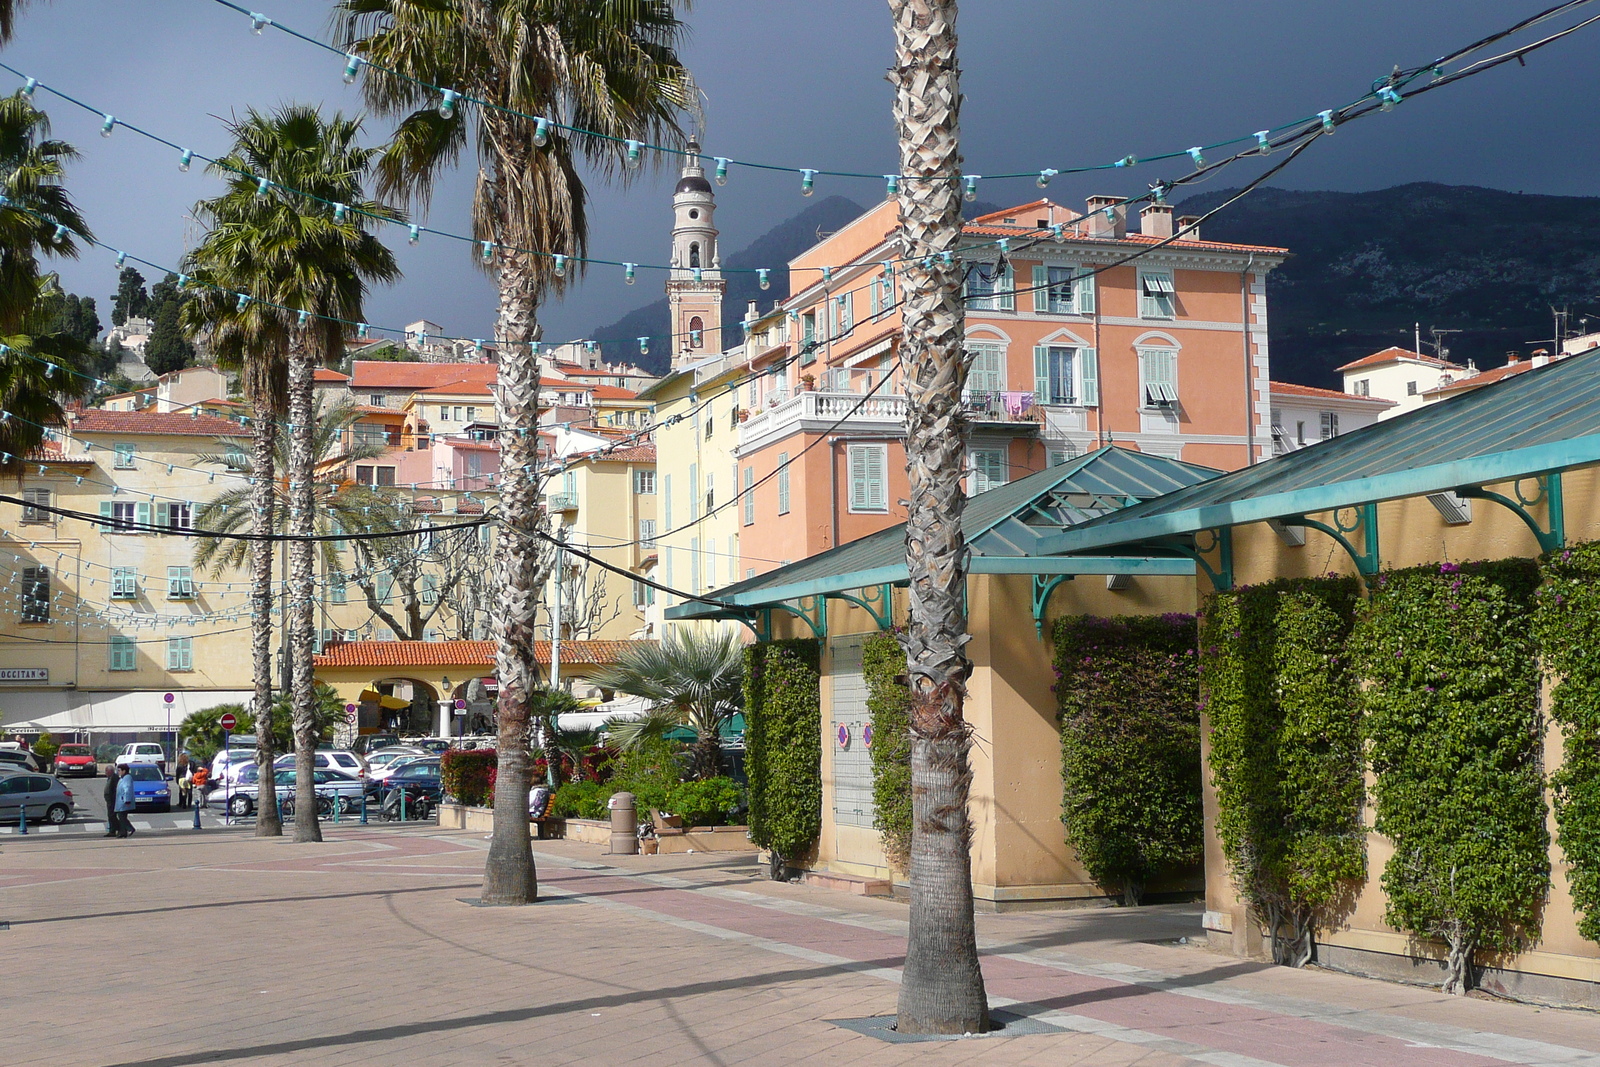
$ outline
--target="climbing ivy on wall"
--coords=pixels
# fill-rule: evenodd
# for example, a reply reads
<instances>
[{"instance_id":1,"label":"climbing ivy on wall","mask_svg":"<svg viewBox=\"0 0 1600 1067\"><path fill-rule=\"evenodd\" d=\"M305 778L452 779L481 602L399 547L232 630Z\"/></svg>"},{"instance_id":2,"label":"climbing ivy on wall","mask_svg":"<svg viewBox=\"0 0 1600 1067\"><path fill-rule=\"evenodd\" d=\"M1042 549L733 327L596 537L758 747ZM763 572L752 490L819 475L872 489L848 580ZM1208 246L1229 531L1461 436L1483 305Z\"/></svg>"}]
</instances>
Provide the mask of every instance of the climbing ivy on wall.
<instances>
[{"instance_id":1,"label":"climbing ivy on wall","mask_svg":"<svg viewBox=\"0 0 1600 1067\"><path fill-rule=\"evenodd\" d=\"M1564 734L1564 754L1560 768L1550 776L1560 846L1569 867L1567 876L1575 906L1579 911L1579 930L1585 938L1600 942L1600 543L1589 542L1546 557L1542 570L1547 583L1538 590L1534 632L1547 669L1556 681L1549 712Z\"/></svg>"},{"instance_id":2,"label":"climbing ivy on wall","mask_svg":"<svg viewBox=\"0 0 1600 1067\"><path fill-rule=\"evenodd\" d=\"M773 852L773 875L779 876L786 862L797 858L811 847L821 828L821 730L818 644L812 640L786 640L760 643L747 647L745 667L746 768L749 785L749 821L752 840Z\"/></svg>"},{"instance_id":3,"label":"climbing ivy on wall","mask_svg":"<svg viewBox=\"0 0 1600 1067\"><path fill-rule=\"evenodd\" d=\"M898 679L906 673L906 654L894 634L880 631L863 642L863 667L872 735L870 751L876 828L880 831L885 854L893 865L904 871L908 866L912 823L910 781L909 689Z\"/></svg>"},{"instance_id":4,"label":"climbing ivy on wall","mask_svg":"<svg viewBox=\"0 0 1600 1067\"><path fill-rule=\"evenodd\" d=\"M1478 564L1444 564L1387 573L1377 577L1351 643L1367 686L1362 691L1375 784L1376 827L1395 847L1381 879L1388 903L1385 920L1397 928L1448 943L1444 991L1462 993L1472 985L1476 950L1515 950L1538 938L1540 911L1550 881L1540 758L1539 675L1532 632L1533 593L1541 577L1533 560L1514 559Z\"/></svg>"},{"instance_id":5,"label":"climbing ivy on wall","mask_svg":"<svg viewBox=\"0 0 1600 1067\"><path fill-rule=\"evenodd\" d=\"M1317 579L1288 579L1217 594L1208 607L1202 634L1203 705L1210 718L1210 766L1218 798L1217 830L1234 884L1269 933L1275 961L1300 967L1314 956L1315 930L1330 909L1349 903L1365 876L1361 720L1345 645L1353 625L1360 588L1354 578L1333 576Z\"/></svg>"},{"instance_id":6,"label":"climbing ivy on wall","mask_svg":"<svg viewBox=\"0 0 1600 1067\"><path fill-rule=\"evenodd\" d=\"M1162 871L1201 860L1203 846L1195 618L1189 615L1107 618L1085 616L1061 618L1054 627L1056 686L1062 735L1063 818L1067 840L1097 883L1119 892L1127 905L1137 904L1148 880Z\"/></svg>"}]
</instances>

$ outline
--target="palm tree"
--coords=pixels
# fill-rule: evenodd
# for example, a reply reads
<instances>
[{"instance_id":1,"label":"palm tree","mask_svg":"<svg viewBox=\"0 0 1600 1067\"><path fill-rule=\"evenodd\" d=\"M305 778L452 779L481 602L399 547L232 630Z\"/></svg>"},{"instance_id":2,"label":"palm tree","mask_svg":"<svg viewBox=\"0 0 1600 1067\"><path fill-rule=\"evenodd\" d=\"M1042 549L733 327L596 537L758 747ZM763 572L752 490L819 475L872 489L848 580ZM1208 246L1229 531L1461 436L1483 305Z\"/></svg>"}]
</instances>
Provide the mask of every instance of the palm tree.
<instances>
[{"instance_id":1,"label":"palm tree","mask_svg":"<svg viewBox=\"0 0 1600 1067\"><path fill-rule=\"evenodd\" d=\"M581 257L587 245L586 195L575 165L580 156L606 176L617 173L626 160L623 138L659 142L680 137L674 116L693 99L693 85L675 50L684 29L670 0L338 0L348 50L405 77L389 76L369 68L363 86L366 100L377 112L401 119L380 167L380 190L425 202L436 177L476 144L479 175L473 213L474 236L490 247L499 292L496 334L500 349L497 413L502 428L499 497L503 528L495 543L495 572L503 609L496 613L499 755L494 828L481 897L483 904L527 904L538 896L527 822L522 815L529 774L527 746L530 692L535 687L534 630L537 601L551 568L537 459L538 361L530 346L541 337L537 309L548 294L561 291L576 270L557 271L555 256ZM531 121L490 108L476 106L453 118L438 95L408 78L592 132L551 129L541 136Z\"/></svg>"},{"instance_id":2,"label":"palm tree","mask_svg":"<svg viewBox=\"0 0 1600 1067\"><path fill-rule=\"evenodd\" d=\"M910 493L906 527L909 615L904 637L911 688L912 831L909 874L911 887L909 944L898 1002L897 1030L908 1033L978 1033L988 1029L987 1001L976 948L969 852L970 727L964 719L964 683L972 667L962 651L968 638L965 615L966 549L961 522L965 499L962 487L966 431L960 400L967 372L962 356L964 319L957 251L961 235L956 0L889 0L896 30L897 58L888 78L895 89L894 112L900 135L900 237L906 262L901 368L908 403L906 447Z\"/></svg>"},{"instance_id":3,"label":"palm tree","mask_svg":"<svg viewBox=\"0 0 1600 1067\"><path fill-rule=\"evenodd\" d=\"M52 330L46 300L58 291L54 275L41 272L39 256L78 257L77 238L91 238L91 233L63 184L66 163L78 157L71 145L50 138L48 116L34 108L28 96L20 92L0 99L0 281L0 341L9 349L0 356L0 407L18 417L0 421L0 470L18 471L26 455L43 443L46 425L58 424L64 419L58 396L81 393L88 380L76 373L88 369L90 352L80 340ZM5 30L4 15L0 15L0 34Z\"/></svg>"},{"instance_id":4,"label":"palm tree","mask_svg":"<svg viewBox=\"0 0 1600 1067\"><path fill-rule=\"evenodd\" d=\"M14 35L17 16L27 7L31 0L0 0L0 44L8 43Z\"/></svg>"},{"instance_id":5,"label":"palm tree","mask_svg":"<svg viewBox=\"0 0 1600 1067\"><path fill-rule=\"evenodd\" d=\"M289 576L289 657L297 758L296 841L320 841L312 785L314 753L314 691L311 659L314 647L314 545L315 501L313 372L316 365L336 362L344 355L345 323L361 321L368 281L393 281L399 273L391 252L366 228L374 218L399 222L401 214L364 198L363 184L377 151L357 145L361 123L336 113L329 119L310 106L288 105L269 115L251 110L228 127L235 140L232 152L210 170L229 184L226 193L201 205L196 215L210 223L219 259L242 269L220 285L242 297L235 309L260 302L262 318L280 320L287 339L288 496Z\"/></svg>"},{"instance_id":6,"label":"palm tree","mask_svg":"<svg viewBox=\"0 0 1600 1067\"><path fill-rule=\"evenodd\" d=\"M735 633L725 630L709 633L675 627L666 631L660 643L640 645L625 652L615 666L603 670L594 677L594 684L650 700L650 714L643 721L607 723L607 735L625 749L663 732L662 726L686 726L696 734L692 760L693 772L700 780L721 774L721 729L742 706L743 648Z\"/></svg>"}]
</instances>

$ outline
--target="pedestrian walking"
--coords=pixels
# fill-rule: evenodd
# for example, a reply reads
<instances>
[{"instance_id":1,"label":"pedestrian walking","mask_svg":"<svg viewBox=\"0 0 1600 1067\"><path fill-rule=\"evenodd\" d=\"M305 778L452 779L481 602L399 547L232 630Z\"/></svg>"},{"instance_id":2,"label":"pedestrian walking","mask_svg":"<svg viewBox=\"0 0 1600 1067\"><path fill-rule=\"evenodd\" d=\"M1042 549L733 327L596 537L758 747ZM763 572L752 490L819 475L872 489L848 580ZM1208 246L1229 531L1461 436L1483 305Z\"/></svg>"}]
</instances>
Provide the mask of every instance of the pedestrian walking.
<instances>
[{"instance_id":1,"label":"pedestrian walking","mask_svg":"<svg viewBox=\"0 0 1600 1067\"><path fill-rule=\"evenodd\" d=\"M119 836L119 825L116 815L116 799L120 768L114 763L107 768L104 792L107 828L106 837Z\"/></svg>"},{"instance_id":2,"label":"pedestrian walking","mask_svg":"<svg viewBox=\"0 0 1600 1067\"><path fill-rule=\"evenodd\" d=\"M203 809L207 808L207 791L210 785L210 773L206 765L202 764L193 771L191 778L194 801L197 807Z\"/></svg>"},{"instance_id":3,"label":"pedestrian walking","mask_svg":"<svg viewBox=\"0 0 1600 1067\"><path fill-rule=\"evenodd\" d=\"M134 810L134 782L131 773L123 773L118 780L115 803L117 824L120 837L130 837L136 832L129 819L128 813Z\"/></svg>"},{"instance_id":4,"label":"pedestrian walking","mask_svg":"<svg viewBox=\"0 0 1600 1067\"><path fill-rule=\"evenodd\" d=\"M174 770L174 778L178 793L179 809L187 808L192 801L192 785L190 761L187 751L180 751L177 757Z\"/></svg>"}]
</instances>

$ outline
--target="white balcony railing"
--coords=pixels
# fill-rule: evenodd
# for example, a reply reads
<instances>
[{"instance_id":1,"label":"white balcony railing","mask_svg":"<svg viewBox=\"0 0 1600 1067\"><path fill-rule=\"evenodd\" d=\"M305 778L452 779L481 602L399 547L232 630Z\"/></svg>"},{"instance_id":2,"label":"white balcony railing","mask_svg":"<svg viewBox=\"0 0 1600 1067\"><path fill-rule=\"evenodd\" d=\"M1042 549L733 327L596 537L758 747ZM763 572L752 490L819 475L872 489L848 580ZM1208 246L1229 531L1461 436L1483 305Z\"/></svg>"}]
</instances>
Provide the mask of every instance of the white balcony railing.
<instances>
[{"instance_id":1,"label":"white balcony railing","mask_svg":"<svg viewBox=\"0 0 1600 1067\"><path fill-rule=\"evenodd\" d=\"M789 429L797 424L814 423L824 426L844 419L842 426L866 423L903 425L906 413L905 398L894 395L865 397L859 393L801 391L790 397L752 414L750 418L740 425L740 445L744 446Z\"/></svg>"}]
</instances>

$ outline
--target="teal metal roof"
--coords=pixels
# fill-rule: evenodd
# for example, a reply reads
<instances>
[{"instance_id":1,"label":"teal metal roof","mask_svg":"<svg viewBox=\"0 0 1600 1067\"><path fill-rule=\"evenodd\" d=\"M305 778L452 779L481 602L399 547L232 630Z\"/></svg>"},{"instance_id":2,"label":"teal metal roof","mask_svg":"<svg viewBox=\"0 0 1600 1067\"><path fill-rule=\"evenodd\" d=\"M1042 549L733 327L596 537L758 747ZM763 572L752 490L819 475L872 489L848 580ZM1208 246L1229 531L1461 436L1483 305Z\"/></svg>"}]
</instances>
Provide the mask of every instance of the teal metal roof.
<instances>
[{"instance_id":1,"label":"teal metal roof","mask_svg":"<svg viewBox=\"0 0 1600 1067\"><path fill-rule=\"evenodd\" d=\"M1046 554L1095 551L1214 528L1309 514L1382 501L1532 477L1600 461L1600 351L1571 357L1329 440L1040 537L1035 549Z\"/></svg>"},{"instance_id":2,"label":"teal metal roof","mask_svg":"<svg viewBox=\"0 0 1600 1067\"><path fill-rule=\"evenodd\" d=\"M1217 477L1214 469L1110 445L969 499L962 522L972 551L971 573L1082 574L1129 573L1193 575L1194 562L1178 556L1042 559L1037 556L1040 539L1056 530ZM903 523L709 594L725 605L754 608L803 597L907 581ZM710 617L724 612L718 605L690 602L668 609L667 619Z\"/></svg>"}]
</instances>

